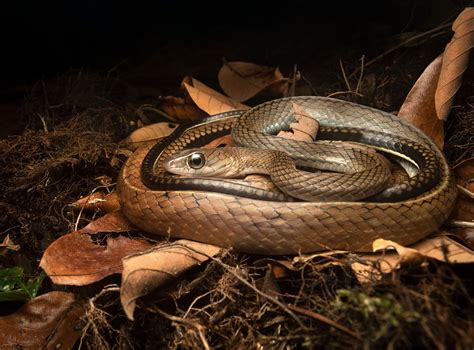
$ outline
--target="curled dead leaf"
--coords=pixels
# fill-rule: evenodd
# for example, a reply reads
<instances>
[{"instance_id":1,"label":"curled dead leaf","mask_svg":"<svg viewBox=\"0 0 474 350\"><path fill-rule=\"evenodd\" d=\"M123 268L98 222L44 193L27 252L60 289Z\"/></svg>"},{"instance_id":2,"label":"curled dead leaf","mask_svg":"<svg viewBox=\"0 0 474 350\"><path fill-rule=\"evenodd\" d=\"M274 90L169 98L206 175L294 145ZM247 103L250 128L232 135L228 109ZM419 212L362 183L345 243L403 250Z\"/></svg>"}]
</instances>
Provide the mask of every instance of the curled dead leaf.
<instances>
[{"instance_id":1,"label":"curled dead leaf","mask_svg":"<svg viewBox=\"0 0 474 350\"><path fill-rule=\"evenodd\" d=\"M191 99L187 98L182 98L171 96L167 96L165 97L160 97L159 102L159 107L172 118L178 120L189 120L193 121L201 119L206 116L206 113L204 112L195 105Z\"/></svg>"},{"instance_id":2,"label":"curled dead leaf","mask_svg":"<svg viewBox=\"0 0 474 350\"><path fill-rule=\"evenodd\" d=\"M399 111L398 116L414 125L424 132L428 136L442 149L444 145L444 128L443 121L438 119L436 112L434 99L442 62L442 56L440 55L428 65L424 71L420 76L408 94Z\"/></svg>"},{"instance_id":3,"label":"curled dead leaf","mask_svg":"<svg viewBox=\"0 0 474 350\"><path fill-rule=\"evenodd\" d=\"M64 235L52 243L45 251L40 262L40 266L55 284L76 285L86 285L95 282L108 276L122 271L122 258L130 254L145 250L152 246L149 242L139 239L133 239L122 236L116 238L108 237L104 245L93 242L92 235L101 232L121 232L135 229L119 212L108 214L92 222L81 230Z\"/></svg>"},{"instance_id":4,"label":"curled dead leaf","mask_svg":"<svg viewBox=\"0 0 474 350\"><path fill-rule=\"evenodd\" d=\"M81 327L80 320L85 312L84 306L76 302L74 294L57 291L53 291L30 300L18 310L14 313L0 318L0 349L72 349L74 345L81 335Z\"/></svg>"},{"instance_id":5,"label":"curled dead leaf","mask_svg":"<svg viewBox=\"0 0 474 350\"><path fill-rule=\"evenodd\" d=\"M381 254L360 255L361 262L352 262L351 267L360 283L363 283L378 279L384 274L400 268L401 263L418 264L428 259L433 259L441 261L447 261L458 264L474 262L474 251L473 251L446 236L442 235L440 236L426 239L409 247L405 247L400 245L395 242L381 239L374 241L373 247L375 251L384 250L392 246L396 252L387 251Z\"/></svg>"},{"instance_id":6,"label":"curled dead leaf","mask_svg":"<svg viewBox=\"0 0 474 350\"><path fill-rule=\"evenodd\" d=\"M221 252L223 248L206 244L184 240L179 240L169 244L163 244L146 251L133 255L127 257L123 259L123 266L121 294L121 300L122 306L128 318L133 320L133 314L137 299L152 292L159 287L164 285L175 279L186 270L192 267L200 264L209 259L209 256L215 256Z\"/></svg>"},{"instance_id":7,"label":"curled dead leaf","mask_svg":"<svg viewBox=\"0 0 474 350\"><path fill-rule=\"evenodd\" d=\"M119 201L118 196L115 192L107 194L99 191L91 194L82 198L71 204L72 207L79 210L94 210L98 209L102 210L107 213L111 213L120 209L120 205Z\"/></svg>"},{"instance_id":8,"label":"curled dead leaf","mask_svg":"<svg viewBox=\"0 0 474 350\"><path fill-rule=\"evenodd\" d=\"M244 102L255 96L264 90L272 90L275 94L274 98L285 96L288 92L289 80L282 75L278 68L269 67L247 62L224 62L218 74L219 83L223 91L230 97L239 102Z\"/></svg>"},{"instance_id":9,"label":"curled dead leaf","mask_svg":"<svg viewBox=\"0 0 474 350\"><path fill-rule=\"evenodd\" d=\"M249 109L249 107L234 100L212 89L194 78L187 77L183 80L182 84L186 90L190 97L199 108L210 115L222 113L235 110L244 110Z\"/></svg>"},{"instance_id":10,"label":"curled dead leaf","mask_svg":"<svg viewBox=\"0 0 474 350\"><path fill-rule=\"evenodd\" d=\"M461 85L463 74L468 67L470 50L474 47L474 7L468 7L462 11L453 23L452 28L454 32L453 38L447 45L443 55L441 71L440 73L435 96L435 102L437 117L441 120L446 120L449 114L450 109L455 96Z\"/></svg>"}]
</instances>

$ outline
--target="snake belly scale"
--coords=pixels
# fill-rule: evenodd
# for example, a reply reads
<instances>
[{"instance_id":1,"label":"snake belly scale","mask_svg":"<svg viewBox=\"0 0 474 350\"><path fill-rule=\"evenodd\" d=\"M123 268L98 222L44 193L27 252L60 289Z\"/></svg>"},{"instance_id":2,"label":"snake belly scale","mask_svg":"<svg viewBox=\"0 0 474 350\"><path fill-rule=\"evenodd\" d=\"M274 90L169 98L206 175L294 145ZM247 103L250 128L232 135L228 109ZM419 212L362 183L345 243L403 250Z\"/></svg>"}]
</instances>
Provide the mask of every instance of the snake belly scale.
<instances>
[{"instance_id":1,"label":"snake belly scale","mask_svg":"<svg viewBox=\"0 0 474 350\"><path fill-rule=\"evenodd\" d=\"M233 248L238 251L261 254L293 254L314 252L329 249L338 249L364 252L371 251L371 243L378 238L390 239L405 245L411 244L436 231L451 212L456 198L456 189L453 177L442 153L432 141L419 130L395 116L375 109L335 99L320 97L293 97L266 102L244 113L241 121L237 121L239 113L231 113L218 118L211 118L200 124L188 128L184 126L169 139L156 146L138 149L128 160L122 170L118 180L118 191L123 212L136 226L152 234L188 239ZM400 197L392 202L378 198L355 202L342 201L308 202L288 201L283 194L266 194L264 190L253 189L230 182L207 179L171 179L160 167L162 160L188 146L199 147L199 139L211 134L224 134L234 127L233 136L238 142L242 135L258 132L259 136L276 131L271 128L285 128L292 121L291 113L292 103L297 103L318 121L323 128L357 128L372 133L383 133L394 138L406 138L430 151L418 154L424 158L428 153L435 159L427 160L428 172L420 177L429 190L419 191L411 198ZM278 118L279 122L271 125L265 122L272 118ZM433 177L431 171L434 162L439 172ZM235 193L248 193L244 197ZM394 188L397 194L401 189Z\"/></svg>"}]
</instances>

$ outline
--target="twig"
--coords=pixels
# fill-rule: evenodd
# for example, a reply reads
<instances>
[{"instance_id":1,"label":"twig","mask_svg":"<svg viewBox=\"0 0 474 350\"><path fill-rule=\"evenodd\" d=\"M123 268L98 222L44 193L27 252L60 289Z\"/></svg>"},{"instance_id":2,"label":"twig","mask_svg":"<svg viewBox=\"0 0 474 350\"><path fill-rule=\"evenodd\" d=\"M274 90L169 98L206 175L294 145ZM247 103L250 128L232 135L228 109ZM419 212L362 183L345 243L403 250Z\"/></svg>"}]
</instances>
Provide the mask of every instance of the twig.
<instances>
[{"instance_id":1,"label":"twig","mask_svg":"<svg viewBox=\"0 0 474 350\"><path fill-rule=\"evenodd\" d=\"M474 199L474 193L470 191L464 187L459 185L457 185L457 188L459 192L464 194L472 199Z\"/></svg>"},{"instance_id":2,"label":"twig","mask_svg":"<svg viewBox=\"0 0 474 350\"><path fill-rule=\"evenodd\" d=\"M331 97L343 94L353 94L358 96L362 96L361 94L353 91L339 91L332 93L328 95L327 96L327 97Z\"/></svg>"},{"instance_id":3,"label":"twig","mask_svg":"<svg viewBox=\"0 0 474 350\"><path fill-rule=\"evenodd\" d=\"M474 222L463 221L451 220L453 221L448 221L447 224L448 225L452 227L465 228L474 228Z\"/></svg>"},{"instance_id":4,"label":"twig","mask_svg":"<svg viewBox=\"0 0 474 350\"><path fill-rule=\"evenodd\" d=\"M361 65L359 79L358 79L356 88L355 93L358 94L359 90L362 80L364 72L364 65L365 57L363 54L360 60L361 60Z\"/></svg>"},{"instance_id":5,"label":"twig","mask_svg":"<svg viewBox=\"0 0 474 350\"><path fill-rule=\"evenodd\" d=\"M174 322L185 324L192 327L197 330L200 339L203 345L204 349L209 350L211 349L206 339L203 331L204 327L200 324L177 316L171 315L165 312L158 308L154 308L155 312L156 311L164 317Z\"/></svg>"},{"instance_id":6,"label":"twig","mask_svg":"<svg viewBox=\"0 0 474 350\"><path fill-rule=\"evenodd\" d=\"M293 68L293 72L292 77L288 80L290 80L290 90L288 94L288 96L293 96L295 95L296 85L296 79L298 72L296 63Z\"/></svg>"},{"instance_id":7,"label":"twig","mask_svg":"<svg viewBox=\"0 0 474 350\"><path fill-rule=\"evenodd\" d=\"M348 90L352 92L352 89L349 82L347 77L343 66L342 61L343 60L339 59L339 63L342 73L346 86L348 89Z\"/></svg>"},{"instance_id":8,"label":"twig","mask_svg":"<svg viewBox=\"0 0 474 350\"><path fill-rule=\"evenodd\" d=\"M37 114L41 121L42 122L44 131L47 133L48 131L47 125L44 119L41 115L42 114L38 113Z\"/></svg>"},{"instance_id":9,"label":"twig","mask_svg":"<svg viewBox=\"0 0 474 350\"><path fill-rule=\"evenodd\" d=\"M287 304L286 306L290 309L294 311L299 313L317 320L339 330L347 334L360 341L362 341L361 336L357 333L338 323L322 315L311 310L302 308L297 306Z\"/></svg>"}]
</instances>

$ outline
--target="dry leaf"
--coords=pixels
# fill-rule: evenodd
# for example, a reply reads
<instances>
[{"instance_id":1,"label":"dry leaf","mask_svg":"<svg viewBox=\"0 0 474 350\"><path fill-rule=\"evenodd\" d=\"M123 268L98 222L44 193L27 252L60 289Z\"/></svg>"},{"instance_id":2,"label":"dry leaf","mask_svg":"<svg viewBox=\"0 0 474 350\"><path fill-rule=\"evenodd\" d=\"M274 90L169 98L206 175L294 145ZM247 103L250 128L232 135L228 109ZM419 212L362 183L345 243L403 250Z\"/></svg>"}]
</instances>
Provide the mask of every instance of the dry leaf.
<instances>
[{"instance_id":1,"label":"dry leaf","mask_svg":"<svg viewBox=\"0 0 474 350\"><path fill-rule=\"evenodd\" d=\"M72 349L74 345L81 335L81 326L80 319L84 315L85 311L83 306L78 304L75 300L74 294L57 291L53 291L35 298L29 301L14 313L0 318L0 349Z\"/></svg>"},{"instance_id":2,"label":"dry leaf","mask_svg":"<svg viewBox=\"0 0 474 350\"><path fill-rule=\"evenodd\" d=\"M89 210L89 211L98 209L102 210L107 213L111 213L120 209L120 205L118 196L116 192L108 194L99 191L91 194L85 197L81 198L75 202L71 204L72 207L81 210Z\"/></svg>"},{"instance_id":3,"label":"dry leaf","mask_svg":"<svg viewBox=\"0 0 474 350\"><path fill-rule=\"evenodd\" d=\"M395 269L399 269L401 262L411 262L416 263L426 258L430 258L442 261L448 261L452 263L474 263L474 252L468 248L445 236L438 236L438 237L426 239L413 245L408 248L391 241L387 241L381 239L374 241L374 249L384 249L388 247L392 247L396 248L396 253L388 251L383 254L361 255L360 258L366 261L366 264L357 262L350 264L359 282L364 283L381 277L381 273L388 273ZM379 265L379 268L374 266Z\"/></svg>"},{"instance_id":4,"label":"dry leaf","mask_svg":"<svg viewBox=\"0 0 474 350\"><path fill-rule=\"evenodd\" d=\"M133 132L125 139L120 143L131 145L133 149L135 149L147 142L151 141L155 141L162 138L169 136L173 132L178 125L173 123L167 122L161 122L159 123L155 123L138 129Z\"/></svg>"},{"instance_id":5,"label":"dry leaf","mask_svg":"<svg viewBox=\"0 0 474 350\"><path fill-rule=\"evenodd\" d=\"M315 139L319 128L319 124L317 120L312 117L309 113L300 106L293 102L292 104L293 114L296 120L296 122L290 124L290 128L294 131L293 132L285 131L280 131L277 136L292 140L301 141L313 142Z\"/></svg>"},{"instance_id":6,"label":"dry leaf","mask_svg":"<svg viewBox=\"0 0 474 350\"><path fill-rule=\"evenodd\" d=\"M122 306L128 318L133 321L133 314L137 299L172 281L189 268L200 264L207 260L209 256L214 256L221 252L223 248L206 244L184 240L179 240L169 244L161 245L147 251L127 257L123 259L123 266L121 294L121 300Z\"/></svg>"},{"instance_id":7,"label":"dry leaf","mask_svg":"<svg viewBox=\"0 0 474 350\"><path fill-rule=\"evenodd\" d=\"M284 96L288 91L289 80L284 78L278 68L269 67L247 62L225 62L219 71L218 75L219 83L223 91L229 96L235 100L241 102L248 100L264 90L270 89L275 92L274 98Z\"/></svg>"},{"instance_id":8,"label":"dry leaf","mask_svg":"<svg viewBox=\"0 0 474 350\"><path fill-rule=\"evenodd\" d=\"M245 110L250 108L212 89L195 79L190 77L186 77L182 84L188 93L190 97L200 109L211 115L222 113L235 110Z\"/></svg>"},{"instance_id":9,"label":"dry leaf","mask_svg":"<svg viewBox=\"0 0 474 350\"><path fill-rule=\"evenodd\" d=\"M17 251L20 250L20 246L15 244L14 243L10 238L9 234L6 235L6 236L0 244L0 255L4 255L9 250L13 251Z\"/></svg>"},{"instance_id":10,"label":"dry leaf","mask_svg":"<svg viewBox=\"0 0 474 350\"><path fill-rule=\"evenodd\" d=\"M101 232L121 232L135 229L119 212L108 214L92 222L82 229L65 235L56 240L46 249L41 260L40 265L55 284L76 285L85 285L95 282L112 274L122 272L122 258L130 254L145 250L152 246L149 242L139 239L133 239L122 236L115 238L109 237L101 244L92 242L92 235Z\"/></svg>"},{"instance_id":11,"label":"dry leaf","mask_svg":"<svg viewBox=\"0 0 474 350\"><path fill-rule=\"evenodd\" d=\"M462 11L453 23L452 28L454 32L453 38L447 45L443 55L443 60L436 91L435 98L437 117L442 120L446 120L449 114L451 106L455 96L461 85L463 74L468 67L470 50L474 47L474 7L468 7Z\"/></svg>"},{"instance_id":12,"label":"dry leaf","mask_svg":"<svg viewBox=\"0 0 474 350\"><path fill-rule=\"evenodd\" d=\"M400 257L401 262L407 261L405 262L415 262L419 260L424 256L414 248L408 248L401 245L393 241L389 240L381 239L377 239L372 243L373 247L373 252L378 252L382 250L391 249L389 248L395 249Z\"/></svg>"},{"instance_id":13,"label":"dry leaf","mask_svg":"<svg viewBox=\"0 0 474 350\"><path fill-rule=\"evenodd\" d=\"M192 100L177 97L169 96L164 97L160 97L158 106L167 114L174 119L179 120L190 120L192 121L199 120L206 116L206 114L194 104Z\"/></svg>"},{"instance_id":14,"label":"dry leaf","mask_svg":"<svg viewBox=\"0 0 474 350\"><path fill-rule=\"evenodd\" d=\"M427 67L418 79L406 97L404 102L399 111L398 116L416 126L427 135L442 149L444 145L444 134L443 121L439 120L436 113L434 98L440 70L442 62L441 54Z\"/></svg>"}]
</instances>

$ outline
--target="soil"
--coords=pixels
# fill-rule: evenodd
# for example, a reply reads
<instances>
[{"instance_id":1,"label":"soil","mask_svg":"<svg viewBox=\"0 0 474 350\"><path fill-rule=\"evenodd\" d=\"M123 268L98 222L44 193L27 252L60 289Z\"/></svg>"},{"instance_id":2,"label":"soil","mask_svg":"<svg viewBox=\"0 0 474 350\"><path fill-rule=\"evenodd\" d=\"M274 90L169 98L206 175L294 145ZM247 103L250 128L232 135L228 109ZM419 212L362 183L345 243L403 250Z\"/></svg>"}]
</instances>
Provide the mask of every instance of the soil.
<instances>
[{"instance_id":1,"label":"soil","mask_svg":"<svg viewBox=\"0 0 474 350\"><path fill-rule=\"evenodd\" d=\"M46 25L46 33L51 34L62 25L67 26L55 36L33 44L40 35L24 29L17 38L27 39L31 50L47 50L61 42L57 54L39 55L38 61L25 68L23 56L17 66L11 59L0 99L0 189L0 241L8 234L20 250L0 256L0 267L22 266L29 277L39 274L38 262L49 243L77 226L82 226L101 213L78 218L69 204L101 185L111 190L125 157L113 158L120 142L143 122L135 111L144 103L157 104L159 96L182 96L180 81L189 74L219 91L217 73L223 61L246 61L280 68L285 77L297 70L301 75L295 94L329 95L396 113L419 75L430 62L443 51L452 34L449 28L435 36L426 36L408 45L399 45L413 32L421 33L455 17L464 4L442 0L432 8L429 1L392 1L383 8L378 5L334 4L316 14L306 5L298 2L284 9L272 4L255 6L249 2L220 5L218 18L209 15L210 8L191 5L185 12L177 5L157 5L154 9L114 7L116 14L101 18L108 10L100 6L92 11L97 17L71 15L76 22L67 21L69 12L61 12L62 18ZM271 276L268 262L259 257L227 252L220 260L195 269L167 289L139 302L134 322L127 320L116 297L98 302L110 316L97 324L102 333L87 333L84 338L90 347L159 348L204 348L201 331L211 348L362 348L400 347L407 348L472 348L474 344L474 309L472 267L430 261L426 266L407 266L372 283L361 285L342 258L334 257L336 266L317 259L278 279ZM446 127L445 153L452 166L474 156L473 130L474 100L474 63L466 71ZM356 337L314 317L296 312L296 317L240 282L238 276L246 278L252 285L269 293L280 293L285 302L319 314L357 333ZM92 286L73 291L86 300L108 283L120 281L116 276ZM73 290L54 285L46 279L39 294L54 290ZM2 303L3 315L16 309L18 304ZM360 70L361 65L392 49L396 49ZM147 115L147 123L162 121L159 115ZM67 43L78 43L79 55ZM90 29L73 31L74 25ZM70 9L83 15L86 9ZM269 279L275 286L263 286ZM361 94L353 94L357 85ZM50 19L58 18L48 12Z\"/></svg>"}]
</instances>

